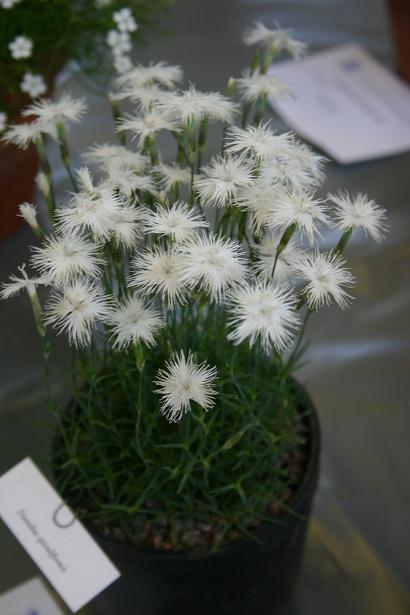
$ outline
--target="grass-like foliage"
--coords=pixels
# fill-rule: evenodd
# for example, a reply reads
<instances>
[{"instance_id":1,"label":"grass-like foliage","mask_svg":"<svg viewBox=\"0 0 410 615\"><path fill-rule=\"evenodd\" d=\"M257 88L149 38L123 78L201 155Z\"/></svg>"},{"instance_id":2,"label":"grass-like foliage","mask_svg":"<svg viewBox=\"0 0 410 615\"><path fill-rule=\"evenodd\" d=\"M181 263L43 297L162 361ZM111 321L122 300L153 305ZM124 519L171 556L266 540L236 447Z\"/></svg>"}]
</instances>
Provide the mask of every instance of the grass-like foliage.
<instances>
[{"instance_id":1,"label":"grass-like foliage","mask_svg":"<svg viewBox=\"0 0 410 615\"><path fill-rule=\"evenodd\" d=\"M228 81L227 94L176 89L182 80L182 68L161 63L132 67L113 82L109 96L119 143L96 144L84 154L88 167L72 169L68 141L70 123L80 122L86 112L85 102L65 95L58 101L42 100L22 112L35 121L10 127L3 138L23 148L34 142L43 168L37 180L48 208L52 233L43 232L34 205L23 203L19 211L42 242L34 249L30 265L36 273L30 276L24 267L4 285L0 295L5 299L24 289L28 292L47 365L50 359L49 328L67 334L72 350L72 403L65 409L48 402L58 421L53 460L59 490L79 515L101 530L135 544L166 548L214 548L265 521L277 522L302 477L309 436L303 416L306 409L291 375L302 351L304 330L313 312L334 302L342 308L348 306L353 278L342 255L352 233L362 230L377 241L384 235L384 210L366 196L341 193L322 199L315 193L323 181L324 159L290 133L278 134L262 121L268 97L287 95L287 87L268 71L272 61L285 50L298 58L305 47L281 30L270 30L258 23L245 34L245 43L261 45L243 77ZM65 203L57 203L44 139L55 138L73 188ZM220 124L221 140L213 157L207 155L208 124ZM319 250L320 233L327 227L335 228L339 238L331 251ZM175 143L175 160L163 163L159 133ZM121 106L125 98L136 105L135 114L123 116ZM45 285L52 291L43 306L36 287Z\"/></svg>"}]
</instances>

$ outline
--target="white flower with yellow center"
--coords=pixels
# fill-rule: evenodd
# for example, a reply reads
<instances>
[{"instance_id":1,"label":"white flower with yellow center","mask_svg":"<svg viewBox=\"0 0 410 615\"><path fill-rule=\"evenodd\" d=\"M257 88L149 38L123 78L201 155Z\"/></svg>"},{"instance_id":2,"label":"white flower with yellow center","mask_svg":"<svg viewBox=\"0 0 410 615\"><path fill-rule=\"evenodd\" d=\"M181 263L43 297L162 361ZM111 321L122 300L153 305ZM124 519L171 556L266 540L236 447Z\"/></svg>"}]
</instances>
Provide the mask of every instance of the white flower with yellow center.
<instances>
[{"instance_id":1,"label":"white flower with yellow center","mask_svg":"<svg viewBox=\"0 0 410 615\"><path fill-rule=\"evenodd\" d=\"M160 413L166 416L169 422L179 422L186 413L191 410L191 403L195 401L203 410L208 411L214 406L216 393L214 385L217 375L217 367L211 367L205 362L199 364L195 363L193 355L189 353L187 358L182 350L179 354L175 353L166 363L164 369L159 370L155 382L157 386L156 392L162 396Z\"/></svg>"}]
</instances>

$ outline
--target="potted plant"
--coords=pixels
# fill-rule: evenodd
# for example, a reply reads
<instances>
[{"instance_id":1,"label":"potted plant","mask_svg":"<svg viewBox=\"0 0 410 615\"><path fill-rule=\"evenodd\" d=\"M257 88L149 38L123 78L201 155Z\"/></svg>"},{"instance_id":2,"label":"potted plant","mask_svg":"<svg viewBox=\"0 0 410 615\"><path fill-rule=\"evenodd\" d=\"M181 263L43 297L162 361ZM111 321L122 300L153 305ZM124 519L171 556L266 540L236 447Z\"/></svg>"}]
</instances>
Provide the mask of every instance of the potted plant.
<instances>
[{"instance_id":1,"label":"potted plant","mask_svg":"<svg viewBox=\"0 0 410 615\"><path fill-rule=\"evenodd\" d=\"M130 67L131 61L129 55L133 42L141 39L141 32L154 25L154 21L165 7L170 4L170 0L131 1L127 7L119 0L49 0L45 1L31 0L1 0L0 5L0 38L4 43L0 49L0 72L2 79L0 94L0 133L5 129L7 121L14 121L22 107L32 100L51 93L55 76L69 59L75 61L79 69L96 81L103 65L105 74L110 68L111 59L113 68L118 74ZM38 168L38 160L34 148L30 147L26 156L3 144L0 148L1 165L0 186L3 194L7 194L7 201L3 204L0 239L6 237L20 225L22 219L16 216L18 204L25 200L31 200L34 188L34 178Z\"/></svg>"},{"instance_id":2,"label":"potted plant","mask_svg":"<svg viewBox=\"0 0 410 615\"><path fill-rule=\"evenodd\" d=\"M68 121L81 121L85 103L66 96L58 102L41 101L25 110L36 118L29 129L13 126L5 138L20 145L32 141L37 145L43 170L43 190L55 230L33 249L30 275L24 267L2 289L3 299L27 289L47 363L50 359L49 328L67 334L72 349L70 405L63 408L49 402L57 422L52 463L59 492L93 532L119 568L123 576L98 599L105 613L183 614L270 614L280 612L291 593L301 560L305 533L318 475L320 438L317 414L303 387L292 376L303 349L303 336L310 316L331 302L346 308L354 281L342 254L351 235L359 230L380 241L385 231L385 211L366 196L342 192L321 200L316 193L323 180L324 159L290 133L278 134L262 121L268 97L288 94L288 88L267 69L284 50L298 57L305 47L286 32L257 24L245 33L245 43L260 45L245 75L228 81L227 94L176 89L182 78L181 68L161 63L134 67L116 79L110 95L119 143L93 145L84 155L88 166L72 170L66 138ZM59 139L62 160L73 183L67 203L56 206L44 143L46 136ZM206 150L209 123L220 124L222 137L217 152L210 156ZM330 226L339 234L333 250L320 250L320 230ZM20 212L40 238L43 234L33 205L23 204ZM160 154L162 138L175 142L175 161L164 163ZM122 116L120 106L125 98L137 104L134 115ZM42 306L36 289L43 285L51 287L51 296Z\"/></svg>"}]
</instances>

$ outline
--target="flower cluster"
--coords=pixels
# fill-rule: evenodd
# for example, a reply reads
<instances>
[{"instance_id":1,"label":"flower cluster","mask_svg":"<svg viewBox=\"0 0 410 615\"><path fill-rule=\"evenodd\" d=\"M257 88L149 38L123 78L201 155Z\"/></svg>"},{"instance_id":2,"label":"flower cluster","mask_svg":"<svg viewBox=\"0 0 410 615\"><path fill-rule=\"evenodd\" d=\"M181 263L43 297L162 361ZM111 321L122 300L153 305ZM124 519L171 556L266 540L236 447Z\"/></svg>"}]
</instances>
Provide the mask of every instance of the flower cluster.
<instances>
[{"instance_id":1,"label":"flower cluster","mask_svg":"<svg viewBox=\"0 0 410 615\"><path fill-rule=\"evenodd\" d=\"M324 159L290 133L278 134L259 117L261 100L286 92L288 88L261 70L230 81L227 97L215 92L204 93L192 86L180 90L181 68L161 62L144 66L128 66L125 73L117 77L110 92L119 143L95 144L84 156L87 166L72 170L64 131L70 123L82 121L86 104L65 94L58 102L40 100L22 113L36 118L32 124L11 126L4 138L24 148L32 140L39 147L53 232L34 248L31 260L34 277L13 278L2 290L3 298L26 286L32 298L39 284L51 287L51 296L42 311L41 326L66 333L73 347L95 353L135 355L138 370L144 374L155 347L165 363L150 384L161 398L161 411L172 423L180 420L194 404L207 411L216 403L218 375L224 366L210 366L203 350L207 344L196 341L195 351L180 339L187 328L186 339L206 340L211 328L220 326L227 345L250 348L279 362L298 340L309 313L333 302L344 309L352 299L349 291L354 281L341 253L352 233L360 229L378 241L385 233L385 212L362 193L352 197L344 192L321 199L316 192L323 181ZM56 205L42 139L46 135L59 140L62 158L73 184L73 192L65 203ZM269 30L258 23L244 38L248 44L258 43L298 57L305 48L282 30ZM117 27L107 38L117 60L127 60L129 33L137 28L128 8L113 13ZM221 152L204 161L208 123L220 123L223 128ZM332 251L320 251L317 242L326 226L339 231L339 241ZM164 133L176 143L176 161L163 163L159 141ZM34 205L22 204L20 213L39 237L41 233ZM120 104L124 99L135 103L135 113L121 117ZM240 115L241 100L247 112Z\"/></svg>"}]
</instances>

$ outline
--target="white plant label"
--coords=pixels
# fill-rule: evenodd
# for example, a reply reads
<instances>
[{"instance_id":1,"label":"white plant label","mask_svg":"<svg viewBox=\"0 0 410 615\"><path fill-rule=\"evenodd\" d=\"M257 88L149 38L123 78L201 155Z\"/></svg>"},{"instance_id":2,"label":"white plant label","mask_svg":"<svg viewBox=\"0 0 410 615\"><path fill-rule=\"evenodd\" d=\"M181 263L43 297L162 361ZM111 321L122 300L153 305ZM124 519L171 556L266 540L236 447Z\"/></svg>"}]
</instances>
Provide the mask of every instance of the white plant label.
<instances>
[{"instance_id":1,"label":"white plant label","mask_svg":"<svg viewBox=\"0 0 410 615\"><path fill-rule=\"evenodd\" d=\"M410 150L410 87L354 43L310 55L298 62L286 61L273 64L269 72L284 81L291 89L294 97L269 101L273 107L287 124L303 137L320 147L337 161L344 164L357 162L400 153Z\"/></svg>"},{"instance_id":2,"label":"white plant label","mask_svg":"<svg viewBox=\"0 0 410 615\"><path fill-rule=\"evenodd\" d=\"M36 577L17 586L1 595L0 596L0 613L3 615L63 615L63 611L59 607L51 596L41 579Z\"/></svg>"},{"instance_id":3,"label":"white plant label","mask_svg":"<svg viewBox=\"0 0 410 615\"><path fill-rule=\"evenodd\" d=\"M0 516L5 523L72 611L76 612L120 576L119 572L62 500L31 459L26 458L0 477Z\"/></svg>"}]
</instances>

